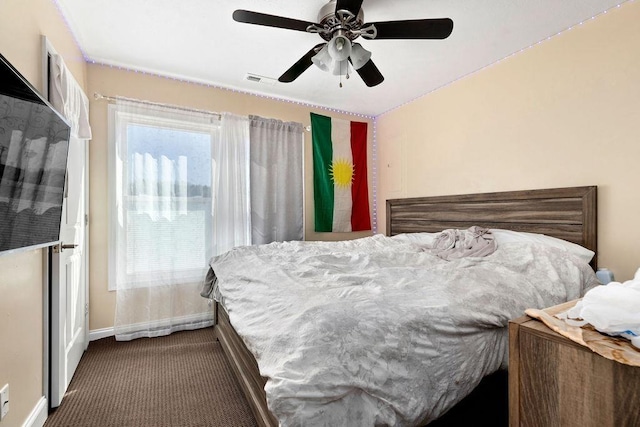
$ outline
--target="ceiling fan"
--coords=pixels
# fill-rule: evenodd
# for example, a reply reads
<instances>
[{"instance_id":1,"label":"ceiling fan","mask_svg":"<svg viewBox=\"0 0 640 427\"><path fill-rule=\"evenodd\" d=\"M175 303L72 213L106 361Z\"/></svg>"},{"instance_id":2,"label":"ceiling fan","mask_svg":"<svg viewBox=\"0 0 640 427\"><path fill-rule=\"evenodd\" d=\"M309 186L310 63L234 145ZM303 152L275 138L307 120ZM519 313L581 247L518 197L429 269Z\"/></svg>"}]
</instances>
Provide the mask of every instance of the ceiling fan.
<instances>
[{"instance_id":1,"label":"ceiling fan","mask_svg":"<svg viewBox=\"0 0 640 427\"><path fill-rule=\"evenodd\" d=\"M378 85L385 79L371 59L371 53L353 41L361 36L369 40L392 39L446 39L453 31L453 21L448 18L389 21L364 23L363 0L330 0L319 12L318 23L309 22L285 17L244 10L234 10L233 19L238 22L300 31L318 34L325 42L316 45L280 76L278 80L285 83L293 82L297 78L314 63L324 71L329 71L336 75L349 77L349 67L352 66L369 87Z\"/></svg>"}]
</instances>

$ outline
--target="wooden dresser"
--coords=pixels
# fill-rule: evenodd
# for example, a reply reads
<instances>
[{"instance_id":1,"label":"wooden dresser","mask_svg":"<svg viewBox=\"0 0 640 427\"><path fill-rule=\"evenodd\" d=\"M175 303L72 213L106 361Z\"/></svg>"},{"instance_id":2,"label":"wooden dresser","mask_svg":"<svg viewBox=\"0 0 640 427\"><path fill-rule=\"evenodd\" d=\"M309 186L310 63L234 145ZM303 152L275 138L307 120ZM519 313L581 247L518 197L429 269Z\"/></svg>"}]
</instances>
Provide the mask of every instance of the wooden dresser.
<instances>
[{"instance_id":1,"label":"wooden dresser","mask_svg":"<svg viewBox=\"0 0 640 427\"><path fill-rule=\"evenodd\" d=\"M640 426L640 368L626 365L605 358L549 329L545 324L528 316L524 316L509 323L509 410L510 426L555 427L597 427L636 427Z\"/></svg>"}]
</instances>

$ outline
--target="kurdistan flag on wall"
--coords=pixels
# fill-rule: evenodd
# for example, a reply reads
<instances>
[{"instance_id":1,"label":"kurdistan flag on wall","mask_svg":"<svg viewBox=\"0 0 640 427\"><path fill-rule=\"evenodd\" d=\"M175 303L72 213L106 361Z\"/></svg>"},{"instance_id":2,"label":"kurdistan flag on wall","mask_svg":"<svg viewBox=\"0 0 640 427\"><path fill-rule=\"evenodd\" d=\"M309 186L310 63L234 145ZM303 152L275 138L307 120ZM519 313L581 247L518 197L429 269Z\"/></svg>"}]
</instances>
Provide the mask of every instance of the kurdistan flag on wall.
<instances>
[{"instance_id":1,"label":"kurdistan flag on wall","mask_svg":"<svg viewBox=\"0 0 640 427\"><path fill-rule=\"evenodd\" d=\"M343 232L371 230L367 172L367 123L346 121L311 113L314 177L315 232Z\"/></svg>"}]
</instances>

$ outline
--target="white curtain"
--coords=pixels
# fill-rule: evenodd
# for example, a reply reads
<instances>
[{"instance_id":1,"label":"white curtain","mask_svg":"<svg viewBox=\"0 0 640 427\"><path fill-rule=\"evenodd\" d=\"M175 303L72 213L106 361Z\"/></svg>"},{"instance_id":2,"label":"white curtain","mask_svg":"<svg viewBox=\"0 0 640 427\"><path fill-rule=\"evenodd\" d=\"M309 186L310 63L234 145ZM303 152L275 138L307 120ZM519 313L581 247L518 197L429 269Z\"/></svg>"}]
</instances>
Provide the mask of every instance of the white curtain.
<instances>
[{"instance_id":1,"label":"white curtain","mask_svg":"<svg viewBox=\"0 0 640 427\"><path fill-rule=\"evenodd\" d=\"M110 280L116 291L115 335L117 340L166 335L176 331L206 327L213 324L213 313L208 301L200 296L200 288L211 257L228 247L246 243L246 225L243 221L248 212L248 180L241 177L244 168L248 178L248 119L225 115L220 119L216 115L119 100L113 113L115 142L113 159L112 224L110 250Z\"/></svg>"},{"instance_id":2,"label":"white curtain","mask_svg":"<svg viewBox=\"0 0 640 427\"><path fill-rule=\"evenodd\" d=\"M250 172L251 180L251 202L252 244L261 244L276 241L303 240L303 124L263 118L256 116L250 116L251 121L250 132L251 164Z\"/></svg>"},{"instance_id":3,"label":"white curtain","mask_svg":"<svg viewBox=\"0 0 640 427\"><path fill-rule=\"evenodd\" d=\"M225 252L236 246L251 244L251 221L249 165L250 161L249 134L249 118L226 113L222 117L221 131L213 149L213 171L214 180L213 203L213 254L217 255Z\"/></svg>"}]
</instances>

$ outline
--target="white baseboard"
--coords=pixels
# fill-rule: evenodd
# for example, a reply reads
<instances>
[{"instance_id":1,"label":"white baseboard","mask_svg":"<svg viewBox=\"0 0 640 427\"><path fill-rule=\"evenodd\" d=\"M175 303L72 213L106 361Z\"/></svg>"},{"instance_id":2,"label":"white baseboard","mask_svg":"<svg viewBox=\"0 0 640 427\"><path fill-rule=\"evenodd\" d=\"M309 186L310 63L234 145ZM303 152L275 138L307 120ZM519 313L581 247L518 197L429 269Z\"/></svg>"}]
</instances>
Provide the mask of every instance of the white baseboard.
<instances>
[{"instance_id":1,"label":"white baseboard","mask_svg":"<svg viewBox=\"0 0 640 427\"><path fill-rule=\"evenodd\" d=\"M35 407L25 421L22 427L42 427L47 419L48 413L48 407L47 400L43 395L39 400Z\"/></svg>"},{"instance_id":2,"label":"white baseboard","mask_svg":"<svg viewBox=\"0 0 640 427\"><path fill-rule=\"evenodd\" d=\"M113 327L109 327L111 328L105 328L94 330L90 330L89 335L89 341L93 341L104 338L110 337L115 335L115 332Z\"/></svg>"}]
</instances>

